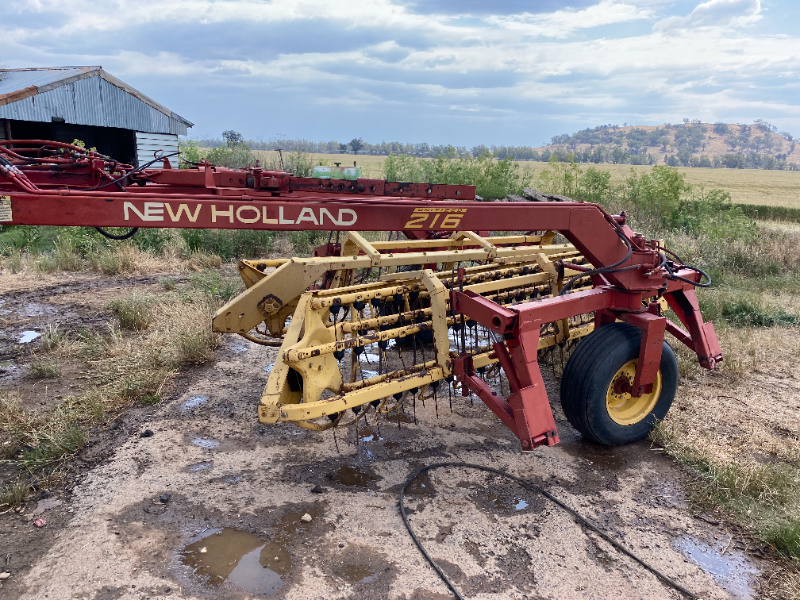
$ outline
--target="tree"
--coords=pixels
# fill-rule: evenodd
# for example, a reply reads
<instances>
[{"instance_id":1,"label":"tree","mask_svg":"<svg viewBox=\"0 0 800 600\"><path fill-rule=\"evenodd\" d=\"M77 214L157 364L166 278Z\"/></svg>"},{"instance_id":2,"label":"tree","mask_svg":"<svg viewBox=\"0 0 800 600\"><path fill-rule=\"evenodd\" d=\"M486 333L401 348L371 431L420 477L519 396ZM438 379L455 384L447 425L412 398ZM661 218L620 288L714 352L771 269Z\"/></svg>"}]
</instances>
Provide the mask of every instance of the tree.
<instances>
[{"instance_id":1,"label":"tree","mask_svg":"<svg viewBox=\"0 0 800 600\"><path fill-rule=\"evenodd\" d=\"M232 148L244 143L243 136L238 132L231 130L223 131L222 136L225 140L228 146Z\"/></svg>"},{"instance_id":2,"label":"tree","mask_svg":"<svg viewBox=\"0 0 800 600\"><path fill-rule=\"evenodd\" d=\"M729 131L728 125L723 122L715 122L713 125L713 130L715 134L722 135L726 135Z\"/></svg>"},{"instance_id":3,"label":"tree","mask_svg":"<svg viewBox=\"0 0 800 600\"><path fill-rule=\"evenodd\" d=\"M339 146L339 152L343 154L347 152L348 148L348 144L344 144L340 143Z\"/></svg>"},{"instance_id":4,"label":"tree","mask_svg":"<svg viewBox=\"0 0 800 600\"><path fill-rule=\"evenodd\" d=\"M349 145L352 150L354 154L358 154L358 152L364 147L364 143L362 138L353 138L349 143Z\"/></svg>"}]
</instances>

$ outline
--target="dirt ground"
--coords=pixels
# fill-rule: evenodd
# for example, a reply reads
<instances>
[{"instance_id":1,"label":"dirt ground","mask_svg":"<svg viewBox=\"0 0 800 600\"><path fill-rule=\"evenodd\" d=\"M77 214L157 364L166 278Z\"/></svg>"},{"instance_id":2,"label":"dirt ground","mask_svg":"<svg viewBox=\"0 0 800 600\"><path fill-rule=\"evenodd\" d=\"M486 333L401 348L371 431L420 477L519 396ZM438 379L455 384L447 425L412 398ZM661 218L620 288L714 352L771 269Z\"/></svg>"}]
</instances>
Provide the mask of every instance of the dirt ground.
<instances>
[{"instance_id":1,"label":"dirt ground","mask_svg":"<svg viewBox=\"0 0 800 600\"><path fill-rule=\"evenodd\" d=\"M411 473L430 463L461 461L495 467L537 483L599 525L648 562L703 598L759 598L773 567L744 536L708 514L694 514L687 500L685 473L646 442L610 449L582 441L566 422L557 401L557 380L545 370L562 444L523 454L515 437L481 403L454 397L452 413L440 387L437 419L432 399L416 406L417 425L408 413L399 422L368 417L368 428L315 433L286 424L268 426L257 423L256 406L277 351L229 336L213 362L178 375L159 406L131 409L91 433L66 485L34 496L23 512L0 513L0 570L11 575L0 582L0 599L285 598L443 599L453 597L406 533L398 508L398 492ZM467 598L681 598L654 576L581 527L551 502L500 478L458 468L446 468L414 481L407 497L409 519L422 542ZM28 409L46 409L68 394L80 374L77 366L59 379L34 385L25 372L37 339L21 344L25 331L40 333L49 322L68 329L104 327L110 316L105 304L113 297L156 286L158 277L119 278L73 275L68 277L6 281L0 290L0 388L18 394ZM10 465L0 467L2 484L13 476Z\"/></svg>"}]
</instances>

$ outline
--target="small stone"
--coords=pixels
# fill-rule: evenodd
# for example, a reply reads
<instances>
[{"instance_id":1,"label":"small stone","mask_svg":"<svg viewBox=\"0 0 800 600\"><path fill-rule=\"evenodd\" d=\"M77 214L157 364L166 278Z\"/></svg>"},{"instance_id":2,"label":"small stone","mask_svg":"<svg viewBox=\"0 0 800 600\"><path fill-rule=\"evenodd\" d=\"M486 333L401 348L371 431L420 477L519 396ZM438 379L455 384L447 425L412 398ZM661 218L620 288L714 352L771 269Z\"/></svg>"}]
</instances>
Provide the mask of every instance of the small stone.
<instances>
[{"instance_id":1,"label":"small stone","mask_svg":"<svg viewBox=\"0 0 800 600\"><path fill-rule=\"evenodd\" d=\"M278 561L280 560L278 556L275 556L274 559L274 561Z\"/></svg>"},{"instance_id":2,"label":"small stone","mask_svg":"<svg viewBox=\"0 0 800 600\"><path fill-rule=\"evenodd\" d=\"M0 574L0 580L5 580L11 577L11 573L9 572L3 572L1 573Z\"/></svg>"},{"instance_id":3,"label":"small stone","mask_svg":"<svg viewBox=\"0 0 800 600\"><path fill-rule=\"evenodd\" d=\"M159 499L161 503L165 504L170 500L171 496L170 494L163 494Z\"/></svg>"},{"instance_id":4,"label":"small stone","mask_svg":"<svg viewBox=\"0 0 800 600\"><path fill-rule=\"evenodd\" d=\"M39 528L44 527L46 524L46 520L44 519L39 519L33 522Z\"/></svg>"},{"instance_id":5,"label":"small stone","mask_svg":"<svg viewBox=\"0 0 800 600\"><path fill-rule=\"evenodd\" d=\"M339 548L344 548L345 546L345 544L344 543L340 543L338 544Z\"/></svg>"},{"instance_id":6,"label":"small stone","mask_svg":"<svg viewBox=\"0 0 800 600\"><path fill-rule=\"evenodd\" d=\"M325 491L323 487L319 485L315 485L311 490L311 493L320 494L324 493L324 491Z\"/></svg>"},{"instance_id":7,"label":"small stone","mask_svg":"<svg viewBox=\"0 0 800 600\"><path fill-rule=\"evenodd\" d=\"M140 433L140 438L148 438L153 436L154 432L149 429L147 429Z\"/></svg>"},{"instance_id":8,"label":"small stone","mask_svg":"<svg viewBox=\"0 0 800 600\"><path fill-rule=\"evenodd\" d=\"M309 513L305 513L301 518L300 520L303 522L307 523L312 521L312 518L310 514Z\"/></svg>"},{"instance_id":9,"label":"small stone","mask_svg":"<svg viewBox=\"0 0 800 600\"><path fill-rule=\"evenodd\" d=\"M207 547L202 547L199 551L199 553L207 553Z\"/></svg>"}]
</instances>

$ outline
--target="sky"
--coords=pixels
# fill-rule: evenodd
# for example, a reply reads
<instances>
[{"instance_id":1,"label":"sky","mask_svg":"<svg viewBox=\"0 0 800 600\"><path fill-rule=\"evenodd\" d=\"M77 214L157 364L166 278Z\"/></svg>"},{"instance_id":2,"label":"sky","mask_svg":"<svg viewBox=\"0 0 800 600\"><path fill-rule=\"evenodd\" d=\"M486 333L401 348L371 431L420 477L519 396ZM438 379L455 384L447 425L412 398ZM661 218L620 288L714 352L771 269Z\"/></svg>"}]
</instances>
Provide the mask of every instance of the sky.
<instances>
[{"instance_id":1,"label":"sky","mask_svg":"<svg viewBox=\"0 0 800 600\"><path fill-rule=\"evenodd\" d=\"M96 64L194 123L192 137L219 137L223 130L233 129L254 140L280 138L347 141L358 136L370 142L391 141L462 145L542 145L552 136L602 124L658 125L690 118L709 122L750 123L759 118L800 136L800 32L800 1L787 0L318 0L5 0L0 3L0 65L11 68Z\"/></svg>"}]
</instances>

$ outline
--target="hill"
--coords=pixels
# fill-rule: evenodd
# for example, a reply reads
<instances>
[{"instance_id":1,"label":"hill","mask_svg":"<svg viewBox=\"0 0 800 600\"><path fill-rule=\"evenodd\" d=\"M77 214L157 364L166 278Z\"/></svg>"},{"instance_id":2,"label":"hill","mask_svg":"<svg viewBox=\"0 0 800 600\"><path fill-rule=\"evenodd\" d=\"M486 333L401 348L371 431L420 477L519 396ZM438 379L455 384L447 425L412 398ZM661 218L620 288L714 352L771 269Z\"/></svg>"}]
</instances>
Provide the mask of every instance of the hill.
<instances>
[{"instance_id":1,"label":"hill","mask_svg":"<svg viewBox=\"0 0 800 600\"><path fill-rule=\"evenodd\" d=\"M579 162L597 163L664 164L676 166L750 168L797 170L800 164L800 151L791 134L778 131L776 127L762 120L757 120L753 125L717 123L711 124L694 121L676 125L666 124L662 126L603 125L573 133L554 136L548 145L530 149L542 160L554 154L561 158L572 153ZM509 148L508 153L520 159L519 153Z\"/></svg>"}]
</instances>

